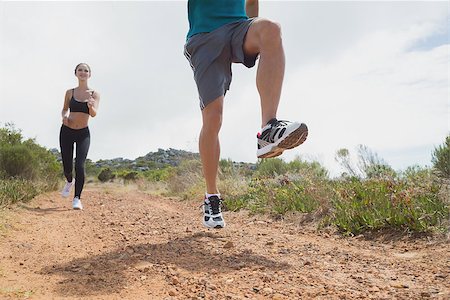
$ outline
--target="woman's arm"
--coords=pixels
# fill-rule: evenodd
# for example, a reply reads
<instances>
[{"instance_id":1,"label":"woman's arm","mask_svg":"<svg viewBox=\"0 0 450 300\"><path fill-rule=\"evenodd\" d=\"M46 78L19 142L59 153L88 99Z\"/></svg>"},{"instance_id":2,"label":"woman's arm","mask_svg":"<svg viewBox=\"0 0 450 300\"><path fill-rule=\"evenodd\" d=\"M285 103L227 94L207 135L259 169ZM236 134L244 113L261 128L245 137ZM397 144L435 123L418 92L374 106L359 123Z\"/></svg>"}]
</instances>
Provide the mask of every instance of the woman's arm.
<instances>
[{"instance_id":1,"label":"woman's arm","mask_svg":"<svg viewBox=\"0 0 450 300\"><path fill-rule=\"evenodd\" d=\"M67 90L65 96L63 107L63 108L61 112L62 120L63 124L67 126L68 124L69 108L69 104L71 96L71 90Z\"/></svg>"},{"instance_id":2,"label":"woman's arm","mask_svg":"<svg viewBox=\"0 0 450 300\"><path fill-rule=\"evenodd\" d=\"M246 11L247 15L249 18L258 17L259 11L259 9L258 0L246 0Z\"/></svg>"},{"instance_id":3,"label":"woman's arm","mask_svg":"<svg viewBox=\"0 0 450 300\"><path fill-rule=\"evenodd\" d=\"M92 117L95 117L97 113L100 97L99 93L95 91L93 91L89 99L88 100L89 115Z\"/></svg>"}]
</instances>

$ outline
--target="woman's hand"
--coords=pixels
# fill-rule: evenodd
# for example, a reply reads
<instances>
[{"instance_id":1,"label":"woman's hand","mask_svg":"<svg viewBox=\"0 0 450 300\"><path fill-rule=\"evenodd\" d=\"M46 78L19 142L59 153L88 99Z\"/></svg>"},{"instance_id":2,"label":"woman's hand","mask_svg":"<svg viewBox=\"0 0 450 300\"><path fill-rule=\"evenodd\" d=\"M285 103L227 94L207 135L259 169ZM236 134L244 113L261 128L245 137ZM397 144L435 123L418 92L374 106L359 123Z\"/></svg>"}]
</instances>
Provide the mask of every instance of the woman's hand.
<instances>
[{"instance_id":1,"label":"woman's hand","mask_svg":"<svg viewBox=\"0 0 450 300\"><path fill-rule=\"evenodd\" d=\"M94 107L95 101L95 100L92 95L87 99L87 104L89 108L90 108Z\"/></svg>"},{"instance_id":2,"label":"woman's hand","mask_svg":"<svg viewBox=\"0 0 450 300\"><path fill-rule=\"evenodd\" d=\"M69 119L66 115L65 117L63 117L62 121L63 125L68 126L69 126Z\"/></svg>"},{"instance_id":3,"label":"woman's hand","mask_svg":"<svg viewBox=\"0 0 450 300\"><path fill-rule=\"evenodd\" d=\"M87 105L89 109L89 114L91 117L95 117L97 113L98 104L100 99L100 97L98 93L93 91L90 91L90 96L87 100Z\"/></svg>"}]
</instances>

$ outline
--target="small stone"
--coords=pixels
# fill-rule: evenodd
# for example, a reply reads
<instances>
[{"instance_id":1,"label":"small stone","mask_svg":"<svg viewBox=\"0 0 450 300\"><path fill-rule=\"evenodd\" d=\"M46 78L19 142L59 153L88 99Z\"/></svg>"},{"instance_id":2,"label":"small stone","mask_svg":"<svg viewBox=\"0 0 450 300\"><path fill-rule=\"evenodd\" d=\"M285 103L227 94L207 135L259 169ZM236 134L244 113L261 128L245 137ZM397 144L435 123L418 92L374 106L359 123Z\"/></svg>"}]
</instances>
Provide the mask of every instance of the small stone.
<instances>
[{"instance_id":1,"label":"small stone","mask_svg":"<svg viewBox=\"0 0 450 300\"><path fill-rule=\"evenodd\" d=\"M289 249L283 248L281 249L279 249L278 253L281 254L289 254Z\"/></svg>"},{"instance_id":2,"label":"small stone","mask_svg":"<svg viewBox=\"0 0 450 300\"><path fill-rule=\"evenodd\" d=\"M142 261L137 264L136 264L135 268L139 271L141 272L145 272L149 271L149 270L153 265L150 263L146 261Z\"/></svg>"},{"instance_id":3,"label":"small stone","mask_svg":"<svg viewBox=\"0 0 450 300\"><path fill-rule=\"evenodd\" d=\"M427 292L421 292L421 297L426 298L430 298L431 297L431 293Z\"/></svg>"},{"instance_id":4,"label":"small stone","mask_svg":"<svg viewBox=\"0 0 450 300\"><path fill-rule=\"evenodd\" d=\"M223 248L227 249L235 247L234 246L234 244L230 241L229 241L225 243L223 247Z\"/></svg>"},{"instance_id":5,"label":"small stone","mask_svg":"<svg viewBox=\"0 0 450 300\"><path fill-rule=\"evenodd\" d=\"M402 288L409 288L409 286L405 284L395 283L397 284L392 284L391 286L395 288L401 289Z\"/></svg>"},{"instance_id":6,"label":"small stone","mask_svg":"<svg viewBox=\"0 0 450 300\"><path fill-rule=\"evenodd\" d=\"M175 276L174 275L171 279L171 283L174 285L176 285L180 283L179 279Z\"/></svg>"},{"instance_id":7,"label":"small stone","mask_svg":"<svg viewBox=\"0 0 450 300\"><path fill-rule=\"evenodd\" d=\"M174 289L170 289L172 290L169 290L168 294L171 296L176 296L177 295L177 291Z\"/></svg>"}]
</instances>

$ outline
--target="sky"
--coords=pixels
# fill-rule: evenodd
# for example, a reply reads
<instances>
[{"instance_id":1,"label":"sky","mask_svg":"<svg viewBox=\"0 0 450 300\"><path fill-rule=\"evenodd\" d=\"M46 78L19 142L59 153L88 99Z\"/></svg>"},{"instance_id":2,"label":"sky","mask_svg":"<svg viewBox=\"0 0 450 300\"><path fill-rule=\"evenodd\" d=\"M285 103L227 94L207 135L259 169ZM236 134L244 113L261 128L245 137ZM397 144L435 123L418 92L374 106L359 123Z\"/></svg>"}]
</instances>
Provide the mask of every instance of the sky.
<instances>
[{"instance_id":1,"label":"sky","mask_svg":"<svg viewBox=\"0 0 450 300\"><path fill-rule=\"evenodd\" d=\"M443 1L260 1L260 16L281 23L286 61L286 71L278 118L303 122L309 126L309 137L303 145L285 152L282 157L286 162L299 158L322 163L333 175L342 172L334 159L337 149L346 148L355 154L358 144L364 144L395 169L400 170L413 165L431 165L431 154L435 147L443 143L450 131L449 34L449 2ZM26 138L35 138L38 143L48 148L59 148L59 132L61 125L61 111L66 90L78 86L73 69L79 62L88 62L93 72L88 85L101 94L98 116L90 120L91 142L88 158L95 160L121 157L132 159L162 149L172 148L198 152L198 135L201 128L201 115L193 74L183 52L188 25L187 16L187 1L170 1L30 2L0 1L0 126L12 121ZM256 70L234 64L233 81L225 99L223 124L221 131L221 158L256 163L256 135L261 125L259 99L255 83Z\"/></svg>"}]
</instances>

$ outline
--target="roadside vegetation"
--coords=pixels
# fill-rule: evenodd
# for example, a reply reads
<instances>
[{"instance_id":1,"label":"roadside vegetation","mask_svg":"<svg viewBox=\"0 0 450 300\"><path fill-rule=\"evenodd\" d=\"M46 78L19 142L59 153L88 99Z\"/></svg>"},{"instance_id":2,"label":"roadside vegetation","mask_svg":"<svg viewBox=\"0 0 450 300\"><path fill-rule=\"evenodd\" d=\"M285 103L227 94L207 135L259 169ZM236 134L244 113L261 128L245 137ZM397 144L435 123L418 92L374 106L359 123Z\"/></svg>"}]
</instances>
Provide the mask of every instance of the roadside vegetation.
<instances>
[{"instance_id":1,"label":"roadside vegetation","mask_svg":"<svg viewBox=\"0 0 450 300\"><path fill-rule=\"evenodd\" d=\"M449 168L450 164L450 139L448 136L445 143L437 147L432 155L433 167L412 166L402 171L396 171L374 152L362 145L357 148L357 160L350 160L350 150L341 149L336 152L336 159L344 170L341 176L331 179L326 169L317 162L307 162L299 158L290 162L285 162L279 158L260 160L253 169L243 165L237 165L229 160L220 160L219 188L225 201L225 209L234 211L245 209L253 213L269 214L276 218L282 218L287 214L299 212L308 215L310 220L316 221L321 227L333 226L346 235L360 234L366 231L393 230L407 232L448 232L450 213L450 194L449 190L450 178ZM199 197L204 192L199 161L190 161L181 165L172 173L167 182L168 192L191 199Z\"/></svg>"},{"instance_id":2,"label":"roadside vegetation","mask_svg":"<svg viewBox=\"0 0 450 300\"><path fill-rule=\"evenodd\" d=\"M224 209L231 211L246 210L253 214L267 214L280 220L290 214L302 214L322 227L333 227L347 236L370 231L390 229L406 232L448 232L450 213L450 136L447 136L443 144L436 147L431 154L432 167L412 166L400 171L395 170L368 147L360 145L353 154L349 149L339 149L334 157L343 169L339 177L331 178L328 172L319 162L296 159L288 163L278 158L260 160L256 164L240 163L222 159L219 165L219 188L224 199ZM0 130L0 206L28 200L43 192L54 190L63 183L62 173L57 154L40 146L32 139L24 140L20 131L9 124ZM157 163L142 159L134 166L139 168L107 166L87 160L86 167L89 182L117 182L123 184L133 183L147 192L176 196L182 199L198 199L205 191L199 159L184 159L175 165Z\"/></svg>"},{"instance_id":3,"label":"roadside vegetation","mask_svg":"<svg viewBox=\"0 0 450 300\"><path fill-rule=\"evenodd\" d=\"M37 195L44 192L55 190L60 183L61 179L61 170L56 158L50 151L45 148L38 145L34 139L24 139L20 130L16 129L13 124L7 124L2 128L0 128L0 206L5 206L13 203L22 202L27 202Z\"/></svg>"}]
</instances>

